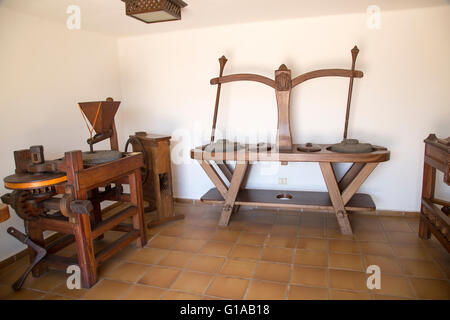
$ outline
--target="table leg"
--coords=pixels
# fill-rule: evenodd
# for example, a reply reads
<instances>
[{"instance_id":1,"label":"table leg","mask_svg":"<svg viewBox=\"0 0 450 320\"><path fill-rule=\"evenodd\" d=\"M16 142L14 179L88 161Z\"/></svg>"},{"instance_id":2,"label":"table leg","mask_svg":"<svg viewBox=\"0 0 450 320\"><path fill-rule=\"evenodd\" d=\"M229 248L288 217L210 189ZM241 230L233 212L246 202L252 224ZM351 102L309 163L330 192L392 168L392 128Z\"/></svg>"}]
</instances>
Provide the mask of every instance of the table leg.
<instances>
[{"instance_id":1,"label":"table leg","mask_svg":"<svg viewBox=\"0 0 450 320\"><path fill-rule=\"evenodd\" d=\"M352 235L352 230L351 225L346 211L344 206L344 202L336 179L332 165L328 162L320 162L320 167L333 205L338 223L342 234L347 235Z\"/></svg>"},{"instance_id":2,"label":"table leg","mask_svg":"<svg viewBox=\"0 0 450 320\"><path fill-rule=\"evenodd\" d=\"M231 215L233 211L236 198L248 167L248 162L239 163L238 161L231 180L230 185L225 197L225 203L221 215L219 222L219 226L227 226Z\"/></svg>"}]
</instances>

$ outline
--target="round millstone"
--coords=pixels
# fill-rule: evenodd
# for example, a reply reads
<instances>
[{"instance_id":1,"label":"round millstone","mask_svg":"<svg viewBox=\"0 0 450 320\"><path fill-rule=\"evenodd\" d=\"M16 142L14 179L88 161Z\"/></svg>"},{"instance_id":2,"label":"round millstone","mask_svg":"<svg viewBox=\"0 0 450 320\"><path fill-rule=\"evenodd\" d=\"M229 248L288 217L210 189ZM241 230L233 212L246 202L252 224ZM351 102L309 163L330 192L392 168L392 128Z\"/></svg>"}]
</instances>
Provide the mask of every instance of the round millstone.
<instances>
[{"instance_id":1,"label":"round millstone","mask_svg":"<svg viewBox=\"0 0 450 320\"><path fill-rule=\"evenodd\" d=\"M84 165L96 165L105 163L120 159L123 155L122 152L110 150L100 150L102 151L87 152L83 152L82 156L83 160Z\"/></svg>"},{"instance_id":2,"label":"round millstone","mask_svg":"<svg viewBox=\"0 0 450 320\"><path fill-rule=\"evenodd\" d=\"M331 151L341 153L369 153L373 151L373 148L371 144L367 143L361 143L356 139L344 139L341 143L335 144L330 147Z\"/></svg>"}]
</instances>

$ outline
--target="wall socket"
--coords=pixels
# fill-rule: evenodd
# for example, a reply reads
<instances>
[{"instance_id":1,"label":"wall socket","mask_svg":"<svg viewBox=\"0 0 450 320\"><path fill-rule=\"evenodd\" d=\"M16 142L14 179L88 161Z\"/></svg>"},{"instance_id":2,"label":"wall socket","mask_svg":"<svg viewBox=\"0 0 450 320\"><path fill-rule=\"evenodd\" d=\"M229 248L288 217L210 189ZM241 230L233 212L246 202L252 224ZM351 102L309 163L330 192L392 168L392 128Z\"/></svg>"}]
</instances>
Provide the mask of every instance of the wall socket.
<instances>
[{"instance_id":1,"label":"wall socket","mask_svg":"<svg viewBox=\"0 0 450 320\"><path fill-rule=\"evenodd\" d=\"M287 185L287 178L278 178L278 184L281 185Z\"/></svg>"}]
</instances>

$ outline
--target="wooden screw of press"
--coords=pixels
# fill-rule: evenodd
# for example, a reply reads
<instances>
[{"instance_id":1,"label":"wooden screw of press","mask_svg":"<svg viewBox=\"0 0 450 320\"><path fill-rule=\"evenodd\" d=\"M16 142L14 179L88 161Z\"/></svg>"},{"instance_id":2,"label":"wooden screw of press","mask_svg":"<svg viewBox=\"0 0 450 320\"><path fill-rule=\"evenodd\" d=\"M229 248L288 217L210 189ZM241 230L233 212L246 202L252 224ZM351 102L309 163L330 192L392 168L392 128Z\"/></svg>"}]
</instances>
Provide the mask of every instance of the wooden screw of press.
<instances>
[{"instance_id":1,"label":"wooden screw of press","mask_svg":"<svg viewBox=\"0 0 450 320\"><path fill-rule=\"evenodd\" d=\"M351 68L352 74L349 81L349 86L347 104L345 120L345 125L344 130L343 139L347 139L348 125L352 95L353 86L354 78L353 73L355 70L356 61L359 51L358 47L356 46L351 50L352 58L352 64Z\"/></svg>"},{"instance_id":2,"label":"wooden screw of press","mask_svg":"<svg viewBox=\"0 0 450 320\"><path fill-rule=\"evenodd\" d=\"M221 88L221 84L219 83L217 87L216 99L214 113L212 128L211 139L211 143L213 143L215 139L216 121L217 123L218 109L220 100ZM225 56L223 56L219 59L220 67L220 73L219 77L222 77L225 65L228 60Z\"/></svg>"}]
</instances>

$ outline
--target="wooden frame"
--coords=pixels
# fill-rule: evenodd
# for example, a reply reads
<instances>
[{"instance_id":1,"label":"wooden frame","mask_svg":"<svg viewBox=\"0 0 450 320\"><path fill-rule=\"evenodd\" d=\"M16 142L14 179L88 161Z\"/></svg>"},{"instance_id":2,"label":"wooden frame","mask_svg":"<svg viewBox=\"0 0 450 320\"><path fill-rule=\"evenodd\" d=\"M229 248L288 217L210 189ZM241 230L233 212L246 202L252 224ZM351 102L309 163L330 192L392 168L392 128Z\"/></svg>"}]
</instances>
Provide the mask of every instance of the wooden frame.
<instances>
[{"instance_id":1,"label":"wooden frame","mask_svg":"<svg viewBox=\"0 0 450 320\"><path fill-rule=\"evenodd\" d=\"M276 207L313 210L331 210L335 212L340 229L343 234L353 234L348 216L348 211L369 210L375 210L375 205L369 195L355 193L374 170L378 163L389 160L390 152L384 147L373 146L372 151L365 153L337 153L330 150L331 145L303 145L293 145L292 140L290 122L290 98L292 89L305 81L322 77L342 77L349 78L349 87L343 139L347 139L347 132L354 78L362 78L364 73L355 69L356 60L359 50L356 46L351 50L352 58L351 69L326 69L312 71L293 78L289 69L283 63L275 73L274 80L260 75L243 73L223 76L224 68L227 60L224 56L219 59L220 67L219 77L214 78L209 82L213 85L218 85L212 128L211 143L214 142L219 102L222 84L237 81L252 81L261 83L275 89L278 114L278 125L276 147L266 152L257 152L248 145L238 151L209 152L207 146L202 146L191 150L191 158L197 160L216 188L210 190L201 198L202 202L223 204L219 225L223 226L227 225L233 212L237 210L240 205ZM258 161L277 161L284 165L290 162L315 162L319 163L328 193L312 192L264 190L252 190L245 187L249 164ZM337 182L332 163L354 163L341 180ZM236 166L233 173L227 165L227 161L236 161ZM228 180L228 184L223 181L219 171ZM218 170L211 164L215 162Z\"/></svg>"},{"instance_id":2,"label":"wooden frame","mask_svg":"<svg viewBox=\"0 0 450 320\"><path fill-rule=\"evenodd\" d=\"M450 201L435 198L436 169L444 173L444 182L450 186L450 137L444 140L437 138L435 134L430 134L425 141L425 150L423 174L422 196L421 205L421 213L419 227L419 237L423 239L429 239L432 233L450 254L450 217L443 212L446 210L440 210L438 206L450 208Z\"/></svg>"},{"instance_id":3,"label":"wooden frame","mask_svg":"<svg viewBox=\"0 0 450 320\"><path fill-rule=\"evenodd\" d=\"M327 188L328 192L281 191L273 190L257 190L244 188L249 171L249 158L253 158L249 152L244 160L237 160L234 172L222 160L210 159L210 153L193 150L192 157L197 160L216 188L210 190L200 199L206 203L223 204L219 226L227 226L231 216L240 205L252 206L286 208L312 210L334 210L342 234L353 234L348 216L348 211L366 211L375 210L375 204L369 195L355 193L377 166L379 161L387 161L389 157L389 151L382 152L383 157L379 160L372 162L355 162L349 169L339 182L338 182L332 165L341 161L330 161L326 152L324 157L316 153L315 159L302 160L303 153L297 153L296 162L318 162ZM284 194L289 195L291 199L277 199ZM215 153L215 157L220 156L224 159L225 154ZM228 181L221 179L219 169L225 177ZM354 156L355 161L361 161L355 153ZM218 170L211 163L216 163Z\"/></svg>"},{"instance_id":4,"label":"wooden frame","mask_svg":"<svg viewBox=\"0 0 450 320\"><path fill-rule=\"evenodd\" d=\"M32 242L46 249L47 255L31 270L34 276L39 277L50 267L64 270L71 265L79 265L81 272L81 280L83 288L91 288L97 281L97 273L98 267L134 240L139 247L143 247L147 241L144 220L141 174L140 169L143 165L143 158L141 153L134 153L126 154L123 158L103 164L84 168L81 151L66 152L64 160L67 177L67 181L54 186L57 194L63 194L62 198L52 197L37 204L47 209L61 210L62 215L39 215L25 220L25 227L27 235ZM94 240L101 238L105 232L110 230L124 232L122 237L97 252L94 251ZM100 203L105 200L127 203L126 207L103 221ZM92 204L92 212L75 212L70 210L68 204L80 200L89 200ZM55 253L74 242L76 243L77 254L72 257L57 256ZM47 230L66 234L66 236L46 245L43 234ZM130 184L130 194L123 193L121 184ZM29 246L30 262L34 261L35 251ZM123 223L129 218L133 219L131 225ZM99 188L106 188L100 192Z\"/></svg>"}]
</instances>

